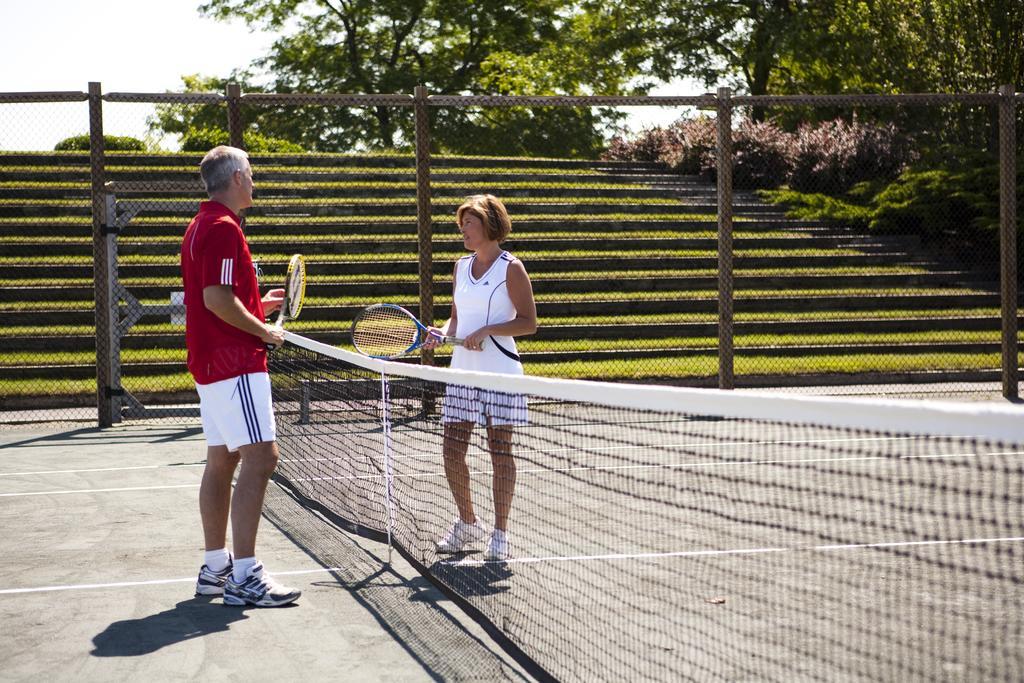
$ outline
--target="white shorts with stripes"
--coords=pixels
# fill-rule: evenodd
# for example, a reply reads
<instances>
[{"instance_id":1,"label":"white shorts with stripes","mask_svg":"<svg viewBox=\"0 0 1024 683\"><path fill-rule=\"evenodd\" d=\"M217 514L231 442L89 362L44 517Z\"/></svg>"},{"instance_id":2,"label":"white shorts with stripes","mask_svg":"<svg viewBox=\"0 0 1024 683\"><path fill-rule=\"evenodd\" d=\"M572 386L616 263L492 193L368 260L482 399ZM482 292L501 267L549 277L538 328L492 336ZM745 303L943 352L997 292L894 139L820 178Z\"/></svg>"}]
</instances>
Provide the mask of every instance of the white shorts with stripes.
<instances>
[{"instance_id":1,"label":"white shorts with stripes","mask_svg":"<svg viewBox=\"0 0 1024 683\"><path fill-rule=\"evenodd\" d=\"M209 446L226 445L229 451L236 451L241 446L262 442L274 441L276 437L276 426L272 408L270 379L267 372L247 374L205 385L196 384L200 399L200 409L204 435Z\"/></svg>"},{"instance_id":2,"label":"white shorts with stripes","mask_svg":"<svg viewBox=\"0 0 1024 683\"><path fill-rule=\"evenodd\" d=\"M505 425L524 426L529 424L528 406L526 396L519 394L512 394L461 385L447 385L442 410L442 418L444 422L474 422L482 426L493 425Z\"/></svg>"}]
</instances>

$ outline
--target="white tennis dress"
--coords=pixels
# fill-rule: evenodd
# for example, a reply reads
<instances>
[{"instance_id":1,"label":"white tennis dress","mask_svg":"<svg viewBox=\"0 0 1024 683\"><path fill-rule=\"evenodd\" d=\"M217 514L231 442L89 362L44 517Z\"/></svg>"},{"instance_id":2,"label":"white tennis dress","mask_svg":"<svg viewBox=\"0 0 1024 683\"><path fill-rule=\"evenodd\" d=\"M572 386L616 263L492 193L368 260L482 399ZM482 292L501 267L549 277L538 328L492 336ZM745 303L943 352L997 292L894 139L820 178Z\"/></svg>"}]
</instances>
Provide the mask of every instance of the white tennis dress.
<instances>
[{"instance_id":1,"label":"white tennis dress","mask_svg":"<svg viewBox=\"0 0 1024 683\"><path fill-rule=\"evenodd\" d=\"M472 271L475 254L460 258L456 265L454 299L457 312L457 330L448 329L449 335L464 337L487 325L507 322L516 318L517 312L508 294L507 283L507 268L517 259L506 251L502 251L490 268L479 278L473 278ZM449 421L474 421L480 424L524 424L527 419L525 397L466 387L448 385L444 408L444 420ZM523 375L523 370L514 338L510 336L492 336L485 339L480 351L468 350L459 346L454 347L450 367L457 369Z\"/></svg>"}]
</instances>

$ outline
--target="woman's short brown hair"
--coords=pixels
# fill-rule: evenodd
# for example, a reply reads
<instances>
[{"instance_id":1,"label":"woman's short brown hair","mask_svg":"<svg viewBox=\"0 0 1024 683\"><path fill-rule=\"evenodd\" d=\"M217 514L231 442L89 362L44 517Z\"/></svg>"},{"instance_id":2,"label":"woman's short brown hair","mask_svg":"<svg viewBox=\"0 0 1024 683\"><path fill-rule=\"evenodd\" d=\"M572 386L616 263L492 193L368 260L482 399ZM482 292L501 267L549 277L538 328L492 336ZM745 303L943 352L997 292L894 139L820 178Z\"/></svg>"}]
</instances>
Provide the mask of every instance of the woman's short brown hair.
<instances>
[{"instance_id":1,"label":"woman's short brown hair","mask_svg":"<svg viewBox=\"0 0 1024 683\"><path fill-rule=\"evenodd\" d=\"M482 221L487 237L499 243L503 242L511 231L511 222L504 204L495 196L488 194L480 194L467 197L463 204L456 211L456 222L461 228L463 215L468 212L478 217Z\"/></svg>"}]
</instances>

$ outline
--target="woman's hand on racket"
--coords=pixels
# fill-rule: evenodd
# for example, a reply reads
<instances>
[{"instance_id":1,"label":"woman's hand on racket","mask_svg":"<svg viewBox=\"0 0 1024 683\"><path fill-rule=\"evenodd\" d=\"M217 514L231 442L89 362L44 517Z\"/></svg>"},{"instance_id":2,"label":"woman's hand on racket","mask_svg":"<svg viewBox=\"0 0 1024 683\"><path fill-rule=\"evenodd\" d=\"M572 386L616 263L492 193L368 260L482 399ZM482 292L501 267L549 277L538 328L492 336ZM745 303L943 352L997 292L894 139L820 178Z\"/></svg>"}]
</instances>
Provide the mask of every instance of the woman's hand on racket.
<instances>
[{"instance_id":1,"label":"woman's hand on racket","mask_svg":"<svg viewBox=\"0 0 1024 683\"><path fill-rule=\"evenodd\" d=\"M466 336L463 340L462 347L472 351L482 351L483 346L485 341L490 334L488 330L489 328L485 326Z\"/></svg>"},{"instance_id":2,"label":"woman's hand on racket","mask_svg":"<svg viewBox=\"0 0 1024 683\"><path fill-rule=\"evenodd\" d=\"M267 316L279 310L282 305L285 294L284 288L276 288L268 291L262 299L263 310Z\"/></svg>"}]
</instances>

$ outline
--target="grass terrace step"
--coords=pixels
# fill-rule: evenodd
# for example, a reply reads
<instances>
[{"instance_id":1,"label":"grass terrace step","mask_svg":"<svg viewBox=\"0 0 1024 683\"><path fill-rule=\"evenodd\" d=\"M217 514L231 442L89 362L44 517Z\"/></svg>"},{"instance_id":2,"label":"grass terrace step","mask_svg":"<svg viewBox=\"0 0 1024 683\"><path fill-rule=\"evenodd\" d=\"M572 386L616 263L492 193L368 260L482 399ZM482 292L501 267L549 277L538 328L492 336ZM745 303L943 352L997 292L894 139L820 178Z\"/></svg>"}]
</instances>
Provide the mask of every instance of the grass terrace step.
<instances>
[{"instance_id":1,"label":"grass terrace step","mask_svg":"<svg viewBox=\"0 0 1024 683\"><path fill-rule=\"evenodd\" d=\"M432 167L507 167L528 166L550 168L592 168L643 171L664 171L666 165L656 162L614 161L524 157L464 156L439 155L432 157ZM415 167L415 157L410 154L301 154L254 154L249 157L253 165L309 166L313 165L326 167L347 166L368 166ZM144 153L107 151L108 164L137 165L185 165L197 168L203 155L199 153ZM85 152L0 152L0 165L27 164L49 165L72 164L89 165L89 155Z\"/></svg>"},{"instance_id":2,"label":"grass terrace step","mask_svg":"<svg viewBox=\"0 0 1024 683\"><path fill-rule=\"evenodd\" d=\"M514 218L512 234L572 230L574 234L629 231L637 233L671 230L683 233L696 232L715 234L717 223L716 217L696 214L653 215L617 218L608 214L567 218L536 215ZM360 234L395 235L416 233L416 216L386 216L344 220L327 218L311 220L306 216L250 216L245 229L249 236L272 234L306 236ZM766 232L795 237L824 237L841 240L914 245L920 241L914 236L884 235L852 235L815 222L783 218L750 220L741 218L734 221L734 238L757 232ZM9 219L0 221L0 237L29 237L44 240L57 237L92 235L91 219L53 220ZM137 216L122 232L123 237L140 237L182 235L190 217L175 217L153 220ZM433 222L433 233L439 236L457 233L454 219L440 214Z\"/></svg>"},{"instance_id":3,"label":"grass terrace step","mask_svg":"<svg viewBox=\"0 0 1024 683\"><path fill-rule=\"evenodd\" d=\"M828 334L822 334L822 320L741 320L735 323L735 344L746 348L807 345L812 342L821 345L869 344L873 345L914 343L945 344L999 344L1000 320L998 315L974 315L965 313L959 316L911 317L896 318L856 317L828 321ZM550 324L543 320L536 334L519 341L524 349L544 349L555 343L571 347L602 346L606 340L619 349L640 344L646 348L665 348L659 340L667 340L671 345L692 348L701 344L713 348L718 326L714 321L657 323L638 316L623 316L616 322L581 324ZM54 334L41 327L38 334L31 334L31 328L7 328L15 333L0 335L7 354L23 354L24 358L58 352L94 352L96 336L87 325L88 332ZM183 327L166 324L145 323L136 327L122 340L122 348L132 350L155 349L181 349L184 344ZM324 322L299 320L288 324L291 330L330 344L349 344L349 321Z\"/></svg>"},{"instance_id":4,"label":"grass terrace step","mask_svg":"<svg viewBox=\"0 0 1024 683\"><path fill-rule=\"evenodd\" d=\"M900 295L863 295L855 296L833 295L786 297L759 296L737 297L734 303L735 313L769 313L774 314L819 311L824 319L832 312L866 312L886 307L967 311L998 306L999 296L994 294L904 294ZM717 299L712 296L699 297L688 292L670 296L639 298L627 296L628 292L610 292L595 300L537 301L539 317L574 316L633 316L667 314L703 314L711 317L717 315ZM82 302L68 302L63 306L47 309L0 306L6 324L13 326L45 326L57 323L65 325L88 325L94 323L94 311L90 305ZM336 303L306 303L302 315L321 321L350 321L363 306L376 301L391 301L412 309L418 308L416 298L398 296L376 296L356 304ZM444 299L435 303L435 319L446 318L451 314ZM165 304L167 300L162 299L151 303Z\"/></svg>"},{"instance_id":5,"label":"grass terrace step","mask_svg":"<svg viewBox=\"0 0 1024 683\"><path fill-rule=\"evenodd\" d=\"M715 257L632 256L614 255L603 256L521 254L530 273L569 271L579 273L602 273L607 271L658 270L716 272L718 265ZM368 260L326 256L307 260L307 270L322 276L375 276L418 273L418 264L413 254L391 257ZM15 279L37 278L44 273L49 277L60 278L92 277L92 256L75 256L65 257L41 269L37 258L29 257L0 257L0 263L6 276ZM737 273L787 269L817 270L864 269L865 259L857 255L840 257L746 257L734 265ZM180 267L176 252L165 256L122 259L119 271L121 278L180 278ZM879 268L926 268L945 269L945 265L923 258L908 260L894 257L885 262L876 258L870 262ZM450 273L459 254L434 254L434 273ZM263 253L255 256L259 263L283 268L289 257L288 253L273 255Z\"/></svg>"},{"instance_id":6,"label":"grass terrace step","mask_svg":"<svg viewBox=\"0 0 1024 683\"><path fill-rule=\"evenodd\" d=\"M976 289L994 291L999 287L990 272L956 270L944 271L905 267L864 267L833 274L826 269L788 269L735 272L734 287L759 289L780 288L797 289L802 287L821 288L823 281L834 286L882 289L893 287L914 286L951 287L969 285ZM534 271L532 278L535 285L540 282L564 282L568 286L588 286L593 289L594 280L624 282L635 280L675 278L680 281L709 283L706 288L714 287L719 275L713 270L683 270L659 269L643 270L559 271L544 269ZM390 273L368 276L359 274L333 275L311 272L307 279L307 287L323 287L347 285L366 285L386 287L419 283L418 273ZM93 278L87 276L54 278L47 272L23 268L0 279L0 293L5 288L30 287L50 288L93 287ZM176 270L167 274L120 278L121 284L133 291L143 288L180 289L181 279ZM276 262L261 262L260 267L265 283L284 278L286 263ZM434 279L440 287L449 287L451 279L450 267L447 272L435 272Z\"/></svg>"},{"instance_id":7,"label":"grass terrace step","mask_svg":"<svg viewBox=\"0 0 1024 683\"><path fill-rule=\"evenodd\" d=\"M577 239L534 238L511 238L505 242L505 247L525 261L535 256L547 256L556 253L605 255L612 257L663 253L665 257L716 258L716 242L709 239L663 238L633 238L625 240L581 237ZM749 241L737 240L733 263L744 267L750 259L769 259L777 263L822 259L835 266L846 264L855 265L867 258L878 259L879 263L913 260L913 255L887 244L828 247L830 246L783 249L771 242L768 247L755 239ZM378 254L387 260L398 255L414 259L418 251L418 241L393 239L281 241L262 237L250 241L257 260L265 259L272 253L299 249L310 260L332 255L358 258ZM144 257L176 257L181 249L178 239L161 240L121 239L118 250L121 263ZM6 240L0 247L6 258L27 258L39 254L40 246L36 241ZM93 255L92 240L68 238L60 247L61 256L82 258ZM434 241L435 260L455 260L463 254L455 251L463 242L453 235L450 239Z\"/></svg>"},{"instance_id":8,"label":"grass terrace step","mask_svg":"<svg viewBox=\"0 0 1024 683\"><path fill-rule=\"evenodd\" d=\"M627 197L588 197L580 201L566 201L564 197L554 196L539 198L531 191L524 191L522 195L530 201L516 202L517 196L506 196L506 204L514 220L536 214L563 217L586 217L608 215L612 217L654 214L663 220L685 220L695 215L716 216L717 206L709 204L686 204L671 198L641 197L635 193ZM330 201L318 202L259 199L247 215L267 220L277 216L289 216L296 220L306 217L321 219L346 216L376 217L415 216L415 199L411 196L407 199L382 198L377 195L344 199L332 196ZM27 221L43 218L54 219L91 217L91 201L84 197L77 199L32 199L0 201L0 216L6 223L22 217ZM201 197L184 201L176 199L146 197L136 200L118 200L123 209L128 201L141 204L141 215L166 220L177 219L187 223L198 208ZM778 212L756 205L734 206L734 217L755 221L778 221L782 224L800 224L799 220L787 219ZM436 198L432 204L435 216L453 216L462 198ZM577 196L568 192L567 197Z\"/></svg>"},{"instance_id":9,"label":"grass terrace step","mask_svg":"<svg viewBox=\"0 0 1024 683\"><path fill-rule=\"evenodd\" d=\"M776 365L778 359L790 359L801 363L812 364L815 358L826 358L833 362L846 358L849 362L864 363L864 357L898 356L907 360L907 365L913 365L911 358L929 356L933 358L943 357L954 359L949 365L955 367L986 365L999 356L1000 343L948 342L944 343L911 343L882 345L862 344L788 346L736 346L736 359L760 360L773 359L765 367ZM702 347L667 347L648 349L599 349L573 348L560 351L521 351L525 363L587 362L616 361L660 358L667 354L676 361L691 358L715 358L716 346ZM94 362L55 364L0 366L4 380L77 380L88 379L95 376ZM163 361L134 360L122 363L123 385L130 387L133 378L139 376L180 375L184 369L184 354L180 359Z\"/></svg>"},{"instance_id":10,"label":"grass terrace step","mask_svg":"<svg viewBox=\"0 0 1024 683\"><path fill-rule=\"evenodd\" d=\"M507 247L523 259L533 278L542 328L520 345L530 372L611 378L670 378L684 382L714 382L717 371L717 204L714 185L701 178L670 175L662 165L555 159L504 159L493 157L438 157L432 163L436 320L447 318L452 264L465 253L451 217L466 194L489 190L506 199L515 228ZM823 222L787 218L784 207L764 204L754 192L736 192L734 208L734 320L737 384L800 377L948 377L991 372L999 367L999 303L994 274L956 267L929 253L916 238L865 234ZM289 253L304 252L310 277L303 317L292 328L346 345L349 321L367 302L392 301L417 310L418 280L414 161L411 155L253 155L258 197L246 229L266 284L281 281ZM65 392L51 389L58 380L87 400L95 390L91 204L87 153L20 154L0 152L0 309L7 324L0 334L0 386L5 396ZM166 304L170 292L181 290L177 251L183 230L203 195L196 182L200 154L115 154L107 158L108 180L132 182L116 191L119 202L144 206L119 237L121 281L145 303ZM184 365L182 330L163 316L147 316L123 339L125 386L157 401L191 387ZM57 352L69 357L53 365Z\"/></svg>"},{"instance_id":11,"label":"grass terrace step","mask_svg":"<svg viewBox=\"0 0 1024 683\"><path fill-rule=\"evenodd\" d=\"M917 289L924 293L931 289L961 287L972 280L975 287L993 293L998 293L998 282L978 280L981 276L955 272L897 275L851 274L847 275L739 276L734 278L735 296L742 297L745 290L776 291L795 290L801 288L819 289L848 288L895 294ZM402 280L386 279L332 282L319 275L307 282L307 296L327 299L381 294L415 296L419 290L418 277L410 276ZM600 276L613 280L618 291L640 292L715 290L719 279L713 275L670 275L642 276L625 274ZM92 282L83 280L78 285L55 281L51 284L26 286L8 285L0 289L0 301L23 302L85 299L92 296L94 290ZM535 273L532 278L533 290L537 295L557 293L569 295L594 292L596 277L549 277ZM174 278L171 282L151 285L123 283L135 297L150 299L167 299L169 291L181 290L180 279ZM434 296L440 296L449 291L451 278L447 272L435 275ZM284 274L276 270L272 273L264 271L264 283L273 282L274 276L283 281Z\"/></svg>"},{"instance_id":12,"label":"grass terrace step","mask_svg":"<svg viewBox=\"0 0 1024 683\"><path fill-rule=\"evenodd\" d=\"M639 249L691 250L717 250L718 238L712 231L705 229L695 234L683 234L675 230L650 230L640 233L628 231L590 233L584 230L532 231L528 225L505 241L504 247L512 251L563 250L569 252L581 250L605 251L619 249L624 253ZM371 243L373 253L388 248L405 251L413 244L418 245L415 232L408 229L392 234L384 241L378 233L363 234L353 230L344 230L332 235L318 236L282 233L274 230L249 230L249 243L253 251L284 251L300 245L310 253L363 253ZM888 251L903 245L900 240L864 238L852 239L846 237L751 233L742 230L734 233L734 249L738 251L751 250L835 250ZM19 234L0 237L0 248L12 247L8 255L17 255L17 246L46 246L59 249L85 245L92 246L92 235L80 230L76 235L56 237L41 242L36 236ZM179 247L184 229L175 233L154 236L147 231L125 232L119 237L119 252L132 253L124 247L146 245L158 250L168 246ZM462 243L462 236L453 228L435 233L433 243L436 249L451 249Z\"/></svg>"}]
</instances>

